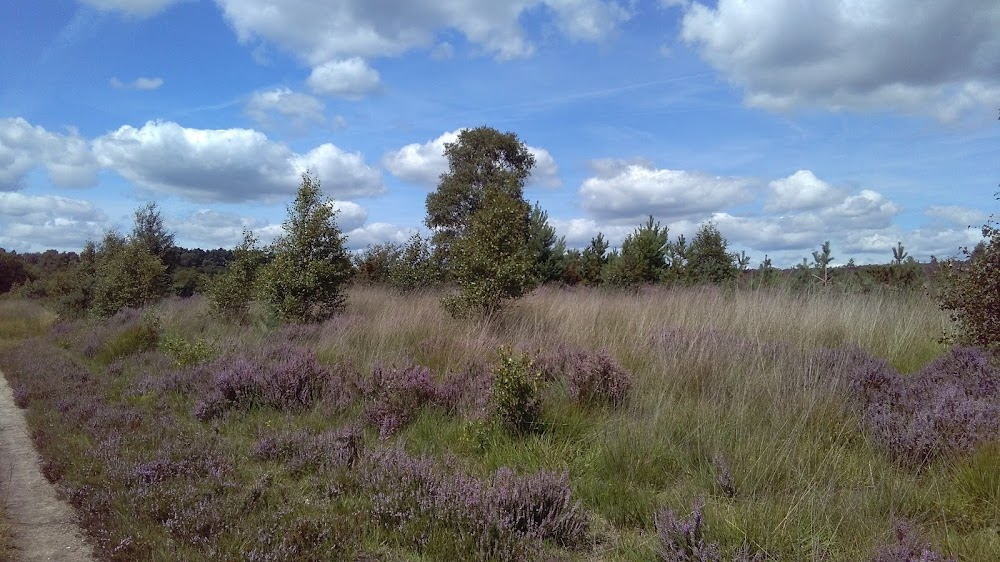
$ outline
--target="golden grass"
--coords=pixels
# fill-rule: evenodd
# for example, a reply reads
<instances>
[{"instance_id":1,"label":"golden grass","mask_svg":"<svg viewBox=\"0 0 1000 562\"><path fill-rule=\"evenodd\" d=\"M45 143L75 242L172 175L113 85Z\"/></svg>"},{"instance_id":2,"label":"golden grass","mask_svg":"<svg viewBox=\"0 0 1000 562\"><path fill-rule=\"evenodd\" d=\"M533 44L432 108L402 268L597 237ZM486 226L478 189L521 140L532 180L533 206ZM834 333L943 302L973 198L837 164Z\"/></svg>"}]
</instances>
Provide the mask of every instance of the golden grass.
<instances>
[{"instance_id":1,"label":"golden grass","mask_svg":"<svg viewBox=\"0 0 1000 562\"><path fill-rule=\"evenodd\" d=\"M25 299L0 299L0 340L11 340L27 338L45 333L52 324L57 320L58 316L37 302Z\"/></svg>"}]
</instances>

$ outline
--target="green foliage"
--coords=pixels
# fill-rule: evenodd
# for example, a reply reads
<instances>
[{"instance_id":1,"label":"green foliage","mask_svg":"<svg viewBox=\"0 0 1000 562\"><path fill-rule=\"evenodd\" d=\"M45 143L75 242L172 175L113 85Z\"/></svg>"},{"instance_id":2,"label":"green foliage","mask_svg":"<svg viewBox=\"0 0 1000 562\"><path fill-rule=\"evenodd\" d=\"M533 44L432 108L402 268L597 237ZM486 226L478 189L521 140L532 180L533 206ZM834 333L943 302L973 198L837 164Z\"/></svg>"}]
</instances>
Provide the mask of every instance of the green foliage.
<instances>
[{"instance_id":1,"label":"green foliage","mask_svg":"<svg viewBox=\"0 0 1000 562\"><path fill-rule=\"evenodd\" d=\"M442 281L443 269L431 247L430 242L415 232L400 250L395 262L389 271L389 283L394 287L403 292L407 292L436 286Z\"/></svg>"},{"instance_id":2,"label":"green foliage","mask_svg":"<svg viewBox=\"0 0 1000 562\"><path fill-rule=\"evenodd\" d=\"M192 340L173 332L163 334L159 341L160 348L173 359L176 366L181 367L194 365L215 357L218 353L218 349L201 336Z\"/></svg>"},{"instance_id":3,"label":"green foliage","mask_svg":"<svg viewBox=\"0 0 1000 562\"><path fill-rule=\"evenodd\" d=\"M580 279L584 284L593 286L601 283L602 279L602 272L608 261L607 251L609 247L608 242L604 239L603 234L599 232L591 241L589 246L581 253L578 275Z\"/></svg>"},{"instance_id":4,"label":"green foliage","mask_svg":"<svg viewBox=\"0 0 1000 562\"><path fill-rule=\"evenodd\" d=\"M525 433L537 429L540 425L542 409L541 405L540 386L541 372L535 365L534 359L526 353L519 355L502 346L499 350L499 362L492 371L491 399L492 413L495 421L514 433Z\"/></svg>"},{"instance_id":5,"label":"green foliage","mask_svg":"<svg viewBox=\"0 0 1000 562\"><path fill-rule=\"evenodd\" d=\"M209 284L208 297L214 312L231 319L239 319L245 317L254 299L258 277L266 257L264 251L257 247L258 241L252 232L244 230L242 243L234 249L233 259L227 266L225 272L213 278Z\"/></svg>"},{"instance_id":6,"label":"green foliage","mask_svg":"<svg viewBox=\"0 0 1000 562\"><path fill-rule=\"evenodd\" d=\"M534 260L527 243L528 205L521 199L512 197L502 189L488 189L483 202L483 207L474 217L469 231L456 241L452 249L453 277L460 287L460 293L444 298L444 306L455 316L474 314L489 316L499 312L504 302L522 296L534 286L535 280L532 271Z\"/></svg>"},{"instance_id":7,"label":"green foliage","mask_svg":"<svg viewBox=\"0 0 1000 562\"><path fill-rule=\"evenodd\" d=\"M892 248L893 260L894 265L902 265L904 261L908 256L902 243L897 241L897 246Z\"/></svg>"},{"instance_id":8,"label":"green foliage","mask_svg":"<svg viewBox=\"0 0 1000 562\"><path fill-rule=\"evenodd\" d=\"M715 224L708 222L701 226L684 254L687 259L685 271L685 276L688 282L694 284L702 284L706 283L719 284L735 278L737 270L734 260L734 256L727 252L727 242Z\"/></svg>"},{"instance_id":9,"label":"green foliage","mask_svg":"<svg viewBox=\"0 0 1000 562\"><path fill-rule=\"evenodd\" d=\"M129 238L146 248L149 253L159 258L170 271L177 265L178 253L174 245L174 235L165 228L158 206L155 202L150 202L135 211L133 230Z\"/></svg>"},{"instance_id":10,"label":"green foliage","mask_svg":"<svg viewBox=\"0 0 1000 562\"><path fill-rule=\"evenodd\" d=\"M433 240L447 261L453 243L465 235L471 227L474 215L484 206L487 189L500 190L513 199L523 199L523 186L535 163L535 158L513 132L501 133L495 129L483 126L473 129L462 130L455 142L445 144L445 155L449 163L449 170L441 176L437 190L429 194L426 200L427 214L425 224L434 231Z\"/></svg>"},{"instance_id":11,"label":"green foliage","mask_svg":"<svg viewBox=\"0 0 1000 562\"><path fill-rule=\"evenodd\" d=\"M654 223L654 218L649 216L648 221L625 238L619 255L609 261L603 275L606 283L617 286L628 286L659 281L667 271L666 257L668 236L668 227L661 227L659 222Z\"/></svg>"},{"instance_id":12,"label":"green foliage","mask_svg":"<svg viewBox=\"0 0 1000 562\"><path fill-rule=\"evenodd\" d=\"M556 231L548 222L548 215L536 201L529 216L528 239L527 243L530 252L534 259L533 273L538 283L543 284L561 279L565 268L565 256L566 252L565 239L556 236Z\"/></svg>"},{"instance_id":13,"label":"green foliage","mask_svg":"<svg viewBox=\"0 0 1000 562\"><path fill-rule=\"evenodd\" d=\"M344 247L344 237L336 223L336 212L330 199L323 199L319 180L308 174L302 175L302 181L288 218L283 224L285 234L275 241L272 248L274 259L261 271L261 288L263 300L277 316L286 321L309 322L323 321L343 309L346 299L342 287L351 274L350 259Z\"/></svg>"},{"instance_id":14,"label":"green foliage","mask_svg":"<svg viewBox=\"0 0 1000 562\"><path fill-rule=\"evenodd\" d=\"M109 316L125 308L141 308L160 299L163 295L169 279L166 268L160 258L150 253L147 247L138 240L128 239L115 232L109 232L96 250L93 266L93 291L89 307L91 312L99 316Z\"/></svg>"},{"instance_id":15,"label":"green foliage","mask_svg":"<svg viewBox=\"0 0 1000 562\"><path fill-rule=\"evenodd\" d=\"M753 282L754 286L761 287L771 286L775 284L779 278L779 274L777 269L773 267L772 260L765 254L764 260L763 260L754 273Z\"/></svg>"},{"instance_id":16,"label":"green foliage","mask_svg":"<svg viewBox=\"0 0 1000 562\"><path fill-rule=\"evenodd\" d=\"M364 251L352 257L355 274L355 281L363 283L376 284L384 284L389 282L392 269L398 265L402 249L398 244L391 242L368 246Z\"/></svg>"},{"instance_id":17,"label":"green foliage","mask_svg":"<svg viewBox=\"0 0 1000 562\"><path fill-rule=\"evenodd\" d=\"M831 255L830 241L826 241L821 247L821 249L812 253L814 261L813 264L817 271L812 275L825 287L830 283L829 265L834 259Z\"/></svg>"},{"instance_id":18,"label":"green foliage","mask_svg":"<svg viewBox=\"0 0 1000 562\"><path fill-rule=\"evenodd\" d=\"M0 248L0 293L5 293L9 291L13 288L30 280L30 276L23 260L15 253L11 252L7 252L2 248Z\"/></svg>"},{"instance_id":19,"label":"green foliage","mask_svg":"<svg viewBox=\"0 0 1000 562\"><path fill-rule=\"evenodd\" d=\"M992 216L982 228L983 243L972 252L963 250L967 259L964 263L953 259L942 263L943 277L939 291L940 307L950 312L959 329L958 337L963 342L991 349L1000 348L1000 227ZM1000 201L1000 192L996 196Z\"/></svg>"}]
</instances>

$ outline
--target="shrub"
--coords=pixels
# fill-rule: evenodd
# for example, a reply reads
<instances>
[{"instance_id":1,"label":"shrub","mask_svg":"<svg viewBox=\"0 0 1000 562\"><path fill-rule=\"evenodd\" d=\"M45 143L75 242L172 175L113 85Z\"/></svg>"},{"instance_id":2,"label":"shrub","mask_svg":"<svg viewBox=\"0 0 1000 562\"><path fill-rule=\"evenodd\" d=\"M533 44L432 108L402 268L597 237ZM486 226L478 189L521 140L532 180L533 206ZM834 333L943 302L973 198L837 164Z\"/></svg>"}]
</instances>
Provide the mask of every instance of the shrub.
<instances>
[{"instance_id":1,"label":"shrub","mask_svg":"<svg viewBox=\"0 0 1000 562\"><path fill-rule=\"evenodd\" d=\"M509 468L501 467L493 476L491 484L493 508L503 518L503 525L521 534L540 537L545 540L551 540L561 546L571 547L583 544L588 528L587 520L579 503L572 501L567 472L558 473L542 471L526 476L519 476Z\"/></svg>"},{"instance_id":2,"label":"shrub","mask_svg":"<svg viewBox=\"0 0 1000 562\"><path fill-rule=\"evenodd\" d=\"M161 324L159 318L152 314L142 314L136 321L126 322L122 329L105 340L97 352L97 356L102 362L109 363L116 359L143 352L155 348L159 341L161 330Z\"/></svg>"},{"instance_id":3,"label":"shrub","mask_svg":"<svg viewBox=\"0 0 1000 562\"><path fill-rule=\"evenodd\" d=\"M371 401L365 412L367 420L377 428L382 437L388 437L410 422L424 405L437 401L438 391L428 368L414 365L410 365L402 368L386 368L379 366L375 368L363 391Z\"/></svg>"},{"instance_id":4,"label":"shrub","mask_svg":"<svg viewBox=\"0 0 1000 562\"><path fill-rule=\"evenodd\" d=\"M654 514L654 523L660 540L657 550L658 558L664 562L721 562L726 559L735 562L763 562L764 557L761 553L751 554L749 547L745 545L730 553L729 557L723 557L722 551L716 542L708 543L704 536L702 513L703 502L700 500L695 503L691 514L683 519L671 510L662 507Z\"/></svg>"},{"instance_id":5,"label":"shrub","mask_svg":"<svg viewBox=\"0 0 1000 562\"><path fill-rule=\"evenodd\" d=\"M192 341L175 334L164 334L160 341L160 346L173 360L176 367L188 367L205 361L217 354L217 349L203 338L198 338Z\"/></svg>"},{"instance_id":6,"label":"shrub","mask_svg":"<svg viewBox=\"0 0 1000 562\"><path fill-rule=\"evenodd\" d=\"M112 232L107 234L97 249L94 265L94 277L93 294L90 304L91 312L99 316L110 316L125 308L141 308L160 299L165 292L169 279L165 265L138 240L130 240Z\"/></svg>"},{"instance_id":7,"label":"shrub","mask_svg":"<svg viewBox=\"0 0 1000 562\"><path fill-rule=\"evenodd\" d=\"M939 293L940 306L949 312L960 329L959 340L964 343L990 348L1000 347L1000 226L992 217L982 228L983 242L971 252L965 249L966 264L951 259L943 263L943 277ZM1000 192L995 196L1000 201Z\"/></svg>"},{"instance_id":8,"label":"shrub","mask_svg":"<svg viewBox=\"0 0 1000 562\"><path fill-rule=\"evenodd\" d=\"M858 351L851 352L856 358L847 378L851 387L855 406L861 413L866 427L874 440L902 465L920 468L938 458L972 453L978 446L995 438L1000 427L1000 373L990 365L990 357L976 348L956 347L915 374L907 377L900 376L882 361L873 359Z\"/></svg>"},{"instance_id":9,"label":"shrub","mask_svg":"<svg viewBox=\"0 0 1000 562\"><path fill-rule=\"evenodd\" d=\"M213 278L209 284L208 297L215 312L224 317L231 319L241 319L245 317L255 296L258 277L266 257L264 251L257 247L257 240L251 232L244 230L242 243L233 250L233 259L227 264L225 272Z\"/></svg>"},{"instance_id":10,"label":"shrub","mask_svg":"<svg viewBox=\"0 0 1000 562\"><path fill-rule=\"evenodd\" d=\"M539 383L541 374L532 358L527 353L517 356L502 346L499 350L499 362L492 371L491 406L494 419L508 429L517 433L527 432L539 427L542 413Z\"/></svg>"}]
</instances>

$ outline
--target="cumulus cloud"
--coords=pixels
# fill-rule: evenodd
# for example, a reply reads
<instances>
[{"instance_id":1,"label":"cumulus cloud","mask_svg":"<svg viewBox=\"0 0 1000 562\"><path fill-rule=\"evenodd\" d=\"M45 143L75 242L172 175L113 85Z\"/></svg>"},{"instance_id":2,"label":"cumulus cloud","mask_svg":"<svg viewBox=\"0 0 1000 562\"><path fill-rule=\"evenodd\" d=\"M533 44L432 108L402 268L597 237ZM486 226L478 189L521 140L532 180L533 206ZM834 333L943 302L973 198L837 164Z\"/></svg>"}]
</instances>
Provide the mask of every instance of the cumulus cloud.
<instances>
[{"instance_id":1,"label":"cumulus cloud","mask_svg":"<svg viewBox=\"0 0 1000 562\"><path fill-rule=\"evenodd\" d=\"M770 196L765 205L765 210L779 212L798 210L814 209L828 205L842 198L842 193L837 189L819 179L810 170L800 170L786 178L772 181L769 185Z\"/></svg>"},{"instance_id":2,"label":"cumulus cloud","mask_svg":"<svg viewBox=\"0 0 1000 562\"><path fill-rule=\"evenodd\" d=\"M145 18L156 14L164 10L168 7L186 0L79 0L83 3L104 11L115 11L132 16Z\"/></svg>"},{"instance_id":3,"label":"cumulus cloud","mask_svg":"<svg viewBox=\"0 0 1000 562\"><path fill-rule=\"evenodd\" d=\"M459 129L454 131L446 132L434 139L423 143L413 143L385 154L382 159L383 166L391 173L402 180L430 188L436 187L441 174L448 171L448 162L444 153L446 144L457 142L459 134L465 129ZM528 151L535 157L536 161L527 185L555 188L560 187L562 183L558 173L558 166L555 160L547 150L538 147L528 146Z\"/></svg>"},{"instance_id":4,"label":"cumulus cloud","mask_svg":"<svg viewBox=\"0 0 1000 562\"><path fill-rule=\"evenodd\" d=\"M98 164L85 140L72 130L67 134L53 133L40 126L35 126L20 117L0 119L0 190L18 189L26 175L36 167L44 166L51 182L62 187L80 187L93 185L97 179Z\"/></svg>"},{"instance_id":5,"label":"cumulus cloud","mask_svg":"<svg viewBox=\"0 0 1000 562\"><path fill-rule=\"evenodd\" d=\"M307 81L310 88L316 93L335 96L347 99L356 100L362 98L378 89L380 81L379 73L373 69L362 59L358 57L353 57L348 59L328 61L318 66L314 67Z\"/></svg>"},{"instance_id":6,"label":"cumulus cloud","mask_svg":"<svg viewBox=\"0 0 1000 562\"><path fill-rule=\"evenodd\" d=\"M744 178L712 176L704 173L680 170L658 169L647 163L633 163L614 160L601 160L592 163L597 175L584 180L579 191L581 206L595 217L607 221L634 222L650 215L667 220L674 220L693 215L709 213L746 200L750 197L748 187L752 182Z\"/></svg>"},{"instance_id":7,"label":"cumulus cloud","mask_svg":"<svg viewBox=\"0 0 1000 562\"><path fill-rule=\"evenodd\" d=\"M0 192L0 246L9 250L26 251L40 251L51 249L78 251L86 239L98 240L108 226L108 219L102 211L91 202L50 195L39 196L8 192Z\"/></svg>"},{"instance_id":8,"label":"cumulus cloud","mask_svg":"<svg viewBox=\"0 0 1000 562\"><path fill-rule=\"evenodd\" d=\"M351 201L334 201L333 206L337 213L336 220L338 227L341 231L348 232L363 227L368 217L368 210L356 203Z\"/></svg>"},{"instance_id":9,"label":"cumulus cloud","mask_svg":"<svg viewBox=\"0 0 1000 562\"><path fill-rule=\"evenodd\" d=\"M271 90L259 91L252 94L246 105L245 112L263 127L268 128L285 123L290 124L293 128L301 130L306 128L310 125L322 125L326 122L325 111L325 106L321 100L309 95L295 92L288 88L277 88Z\"/></svg>"},{"instance_id":10,"label":"cumulus cloud","mask_svg":"<svg viewBox=\"0 0 1000 562\"><path fill-rule=\"evenodd\" d=\"M117 77L112 77L110 81L110 85L117 89L155 90L162 86L164 82L163 78L155 77L140 77L133 81L125 83Z\"/></svg>"},{"instance_id":11,"label":"cumulus cloud","mask_svg":"<svg viewBox=\"0 0 1000 562\"><path fill-rule=\"evenodd\" d=\"M599 40L612 33L619 24L631 16L618 2L595 0L516 0L509 2L496 2L492 0L471 0L463 2L444 2L425 0L386 3L373 3L366 0L342 0L326 2L305 2L298 0L216 0L241 42L266 41L297 55L314 69L309 83L316 91L346 97L359 97L372 91L378 84L378 75L367 63L375 58L397 56L412 49L430 49L439 46L435 56L451 56L454 47L440 47L439 32L451 30L461 33L471 45L500 60L530 56L535 49L520 23L526 12L541 4L547 6L558 28L569 37L584 40Z\"/></svg>"},{"instance_id":12,"label":"cumulus cloud","mask_svg":"<svg viewBox=\"0 0 1000 562\"><path fill-rule=\"evenodd\" d=\"M1000 25L1000 4L992 0L967 0L959 9L948 0L873 0L865 2L850 0L762 0L751 2L720 0L715 8L696 1L687 6L682 26L682 40L699 48L704 59L732 81L744 88L746 104L779 111L803 106L830 109L884 109L931 114L943 120L954 119L970 108L994 103L1000 93L1000 42L995 31Z\"/></svg>"},{"instance_id":13,"label":"cumulus cloud","mask_svg":"<svg viewBox=\"0 0 1000 562\"><path fill-rule=\"evenodd\" d=\"M224 201L233 202L284 198L295 192L301 173L309 169L320 177L327 192L336 199L378 194L384 191L380 173L366 165L360 153L348 153L331 144L321 145L305 154L296 154L285 145L270 141L262 132L246 129L191 129L172 122L150 121L140 128L124 126L93 141L93 150L102 166L114 170L138 186L155 191L172 194L198 201Z\"/></svg>"},{"instance_id":14,"label":"cumulus cloud","mask_svg":"<svg viewBox=\"0 0 1000 562\"><path fill-rule=\"evenodd\" d=\"M412 228L385 223L372 223L346 232L347 238L346 247L351 250L361 250L370 246L390 242L398 244L403 244L417 231Z\"/></svg>"}]
</instances>

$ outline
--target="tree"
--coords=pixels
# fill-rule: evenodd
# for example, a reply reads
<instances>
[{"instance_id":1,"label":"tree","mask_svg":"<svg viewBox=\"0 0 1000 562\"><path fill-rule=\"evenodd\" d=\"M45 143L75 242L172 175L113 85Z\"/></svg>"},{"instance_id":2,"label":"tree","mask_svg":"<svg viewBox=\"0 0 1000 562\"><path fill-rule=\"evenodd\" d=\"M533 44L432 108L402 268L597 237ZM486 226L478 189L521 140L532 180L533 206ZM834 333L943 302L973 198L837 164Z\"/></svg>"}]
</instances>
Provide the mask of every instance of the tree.
<instances>
[{"instance_id":1,"label":"tree","mask_svg":"<svg viewBox=\"0 0 1000 562\"><path fill-rule=\"evenodd\" d=\"M9 291L13 288L30 280L30 275L24 261L14 252L7 252L2 248L0 248L0 293L4 293Z\"/></svg>"},{"instance_id":2,"label":"tree","mask_svg":"<svg viewBox=\"0 0 1000 562\"><path fill-rule=\"evenodd\" d=\"M324 320L343 309L346 299L341 287L351 274L351 263L344 246L345 238L336 224L336 212L332 200L322 197L320 181L307 172L302 175L302 181L293 205L288 209L289 215L283 224L284 234L275 241L271 248L274 258L261 272L261 290L263 299L277 316L286 321L315 322Z\"/></svg>"},{"instance_id":3,"label":"tree","mask_svg":"<svg viewBox=\"0 0 1000 562\"><path fill-rule=\"evenodd\" d=\"M608 242L604 239L603 234L599 232L591 241L589 245L582 253L580 259L580 264L578 270L578 276L584 284L593 286L601 283L602 277L602 272L608 260L607 251L609 247Z\"/></svg>"},{"instance_id":4,"label":"tree","mask_svg":"<svg viewBox=\"0 0 1000 562\"><path fill-rule=\"evenodd\" d=\"M898 266L901 265L908 255L903 246L901 242L897 242L897 247L892 248L893 258L893 263Z\"/></svg>"},{"instance_id":5,"label":"tree","mask_svg":"<svg viewBox=\"0 0 1000 562\"><path fill-rule=\"evenodd\" d=\"M557 237L555 229L548 223L548 214L536 203L529 214L528 237L527 244L531 253L534 257L533 273L538 283L542 284L553 281L559 280L562 276L565 265L565 238Z\"/></svg>"},{"instance_id":6,"label":"tree","mask_svg":"<svg viewBox=\"0 0 1000 562\"><path fill-rule=\"evenodd\" d=\"M666 257L668 234L668 227L661 227L659 222L654 223L654 218L650 215L646 223L627 236L623 242L620 255L609 264L605 277L606 281L612 285L623 286L658 282L666 273Z\"/></svg>"},{"instance_id":7,"label":"tree","mask_svg":"<svg viewBox=\"0 0 1000 562\"><path fill-rule=\"evenodd\" d=\"M125 308L140 308L157 301L163 296L164 289L169 278L165 266L158 256L153 255L141 240L133 238L127 238L116 232L110 230L96 249L93 268L94 281L90 306L91 312L99 316L110 316Z\"/></svg>"},{"instance_id":8,"label":"tree","mask_svg":"<svg viewBox=\"0 0 1000 562\"><path fill-rule=\"evenodd\" d=\"M686 251L687 263L685 276L688 282L693 284L706 283L721 283L732 279L736 276L737 270L733 262L733 257L727 250L727 241L714 223L708 222L702 224Z\"/></svg>"},{"instance_id":9,"label":"tree","mask_svg":"<svg viewBox=\"0 0 1000 562\"><path fill-rule=\"evenodd\" d=\"M471 313L490 317L500 310L504 302L521 296L536 284L533 273L534 257L527 243L529 206L523 199L514 197L503 188L487 188L481 209L475 213L468 231L454 242L452 250L453 266L453 277L460 287L461 293L444 298L445 307L455 316L463 316Z\"/></svg>"},{"instance_id":10,"label":"tree","mask_svg":"<svg viewBox=\"0 0 1000 562\"><path fill-rule=\"evenodd\" d=\"M434 231L433 241L447 260L451 245L467 233L471 226L473 217L483 206L487 189L500 190L513 199L522 200L524 185L535 163L535 158L513 132L501 133L495 129L486 126L462 131L455 142L445 144L445 153L449 166L448 171L441 175L437 190L429 194L426 200L427 214L425 224Z\"/></svg>"},{"instance_id":11,"label":"tree","mask_svg":"<svg viewBox=\"0 0 1000 562\"><path fill-rule=\"evenodd\" d=\"M813 264L817 271L813 276L826 288L830 282L829 269L829 265L834 259L831 255L831 251L830 242L826 240L819 251L811 252L814 259Z\"/></svg>"},{"instance_id":12,"label":"tree","mask_svg":"<svg viewBox=\"0 0 1000 562\"><path fill-rule=\"evenodd\" d=\"M964 342L995 350L1000 348L1000 225L992 215L981 230L984 239L971 253L967 248L963 249L965 263L952 259L942 263L944 276L939 295L942 309L949 311L960 330L959 339ZM1000 191L994 196L1000 201Z\"/></svg>"},{"instance_id":13,"label":"tree","mask_svg":"<svg viewBox=\"0 0 1000 562\"><path fill-rule=\"evenodd\" d=\"M215 312L229 319L241 319L245 318L256 293L258 278L266 259L265 252L257 246L258 241L251 231L244 230L242 243L233 250L233 258L227 265L225 271L212 279L208 291L208 297Z\"/></svg>"},{"instance_id":14,"label":"tree","mask_svg":"<svg viewBox=\"0 0 1000 562\"><path fill-rule=\"evenodd\" d=\"M134 214L134 223L132 232L129 238L144 246L148 252L162 261L169 271L173 270L179 262L179 253L174 244L175 239L174 234L165 228L157 203L149 202L145 205L137 209Z\"/></svg>"}]
</instances>

